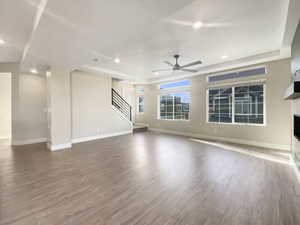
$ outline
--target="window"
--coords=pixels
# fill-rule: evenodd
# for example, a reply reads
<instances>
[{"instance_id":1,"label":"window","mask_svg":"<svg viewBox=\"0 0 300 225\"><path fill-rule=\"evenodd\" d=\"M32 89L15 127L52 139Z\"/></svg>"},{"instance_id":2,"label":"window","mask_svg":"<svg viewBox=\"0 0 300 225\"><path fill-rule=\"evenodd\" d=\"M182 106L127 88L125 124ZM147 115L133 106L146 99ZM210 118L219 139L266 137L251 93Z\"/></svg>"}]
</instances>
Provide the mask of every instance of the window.
<instances>
[{"instance_id":1,"label":"window","mask_svg":"<svg viewBox=\"0 0 300 225\"><path fill-rule=\"evenodd\" d=\"M190 102L190 93L186 92L177 92L179 93L168 94L164 94L160 95L160 105L159 110L160 108L159 115L160 119L165 120L189 120Z\"/></svg>"},{"instance_id":2,"label":"window","mask_svg":"<svg viewBox=\"0 0 300 225\"><path fill-rule=\"evenodd\" d=\"M264 124L264 84L256 84L258 85L236 86L237 87L224 88L208 89L208 122L224 123L247 124Z\"/></svg>"},{"instance_id":3,"label":"window","mask_svg":"<svg viewBox=\"0 0 300 225\"><path fill-rule=\"evenodd\" d=\"M216 122L231 123L232 121L232 88L224 88L220 89L215 89L209 90L209 122Z\"/></svg>"},{"instance_id":4,"label":"window","mask_svg":"<svg viewBox=\"0 0 300 225\"><path fill-rule=\"evenodd\" d=\"M263 85L252 85L254 86L249 86L235 87L235 91L234 89L235 95L235 119L234 117L235 122L240 123L263 124L264 122L264 90Z\"/></svg>"},{"instance_id":5,"label":"window","mask_svg":"<svg viewBox=\"0 0 300 225\"><path fill-rule=\"evenodd\" d=\"M169 83L159 85L159 88L162 89L177 88L187 87L190 86L190 81L188 80L184 80L182 81L181 81Z\"/></svg>"},{"instance_id":6,"label":"window","mask_svg":"<svg viewBox=\"0 0 300 225\"><path fill-rule=\"evenodd\" d=\"M144 96L138 96L138 113L144 113Z\"/></svg>"},{"instance_id":7,"label":"window","mask_svg":"<svg viewBox=\"0 0 300 225\"><path fill-rule=\"evenodd\" d=\"M254 68L240 71L227 73L225 74L212 75L207 77L207 79L208 83L209 83L231 79L241 78L250 76L265 75L267 74L267 69L264 65L263 67Z\"/></svg>"}]
</instances>

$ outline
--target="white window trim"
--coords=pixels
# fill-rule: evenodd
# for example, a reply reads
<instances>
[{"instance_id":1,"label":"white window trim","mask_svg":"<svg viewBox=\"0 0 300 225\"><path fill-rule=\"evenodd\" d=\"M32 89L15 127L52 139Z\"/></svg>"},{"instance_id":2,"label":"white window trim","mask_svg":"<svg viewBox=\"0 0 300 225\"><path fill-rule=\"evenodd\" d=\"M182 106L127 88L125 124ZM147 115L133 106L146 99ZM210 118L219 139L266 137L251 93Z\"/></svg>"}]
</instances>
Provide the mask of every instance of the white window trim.
<instances>
[{"instance_id":1,"label":"white window trim","mask_svg":"<svg viewBox=\"0 0 300 225\"><path fill-rule=\"evenodd\" d=\"M186 87L183 91L183 89L176 89L176 91L172 90L172 92L161 92L157 97L157 120L166 121L175 121L190 122L191 120L191 98L192 100L191 91L189 88L187 91ZM161 119L160 114L160 97L161 95L165 95L170 94L170 95L178 93L179 92L188 93L190 96L189 101L190 99L189 106L189 111L188 116L189 114L189 118L188 120L172 119ZM173 105L173 115L174 113L174 103ZM169 90L172 88L168 89Z\"/></svg>"},{"instance_id":2,"label":"white window trim","mask_svg":"<svg viewBox=\"0 0 300 225\"><path fill-rule=\"evenodd\" d=\"M244 126L242 125L250 126L254 126L263 127L267 126L267 120L266 101L266 84L264 83L256 83L258 86L258 84L262 84L263 86L263 95L264 101L263 110L264 108L263 119L264 123L263 124L245 123L241 123L235 122L234 111L235 113L235 99L236 98L232 97L233 100L232 105L232 123L218 122L210 122L209 119L209 90L212 89L216 89L219 87L210 87L206 89L206 123L211 124L231 125L239 125ZM234 94L235 90L234 87L242 86L246 86L248 84L244 84L238 85L230 86L232 89L232 96L234 96L235 92ZM250 85L256 85L252 83L251 83ZM218 88L225 88L223 87L222 86Z\"/></svg>"},{"instance_id":3,"label":"white window trim","mask_svg":"<svg viewBox=\"0 0 300 225\"><path fill-rule=\"evenodd\" d=\"M138 115L143 115L145 111L145 96L141 94L137 96L136 99L137 105L136 103L137 107L137 111L136 109ZM139 97L144 97L144 104L143 102L144 108L144 112L140 112L139 109Z\"/></svg>"}]
</instances>

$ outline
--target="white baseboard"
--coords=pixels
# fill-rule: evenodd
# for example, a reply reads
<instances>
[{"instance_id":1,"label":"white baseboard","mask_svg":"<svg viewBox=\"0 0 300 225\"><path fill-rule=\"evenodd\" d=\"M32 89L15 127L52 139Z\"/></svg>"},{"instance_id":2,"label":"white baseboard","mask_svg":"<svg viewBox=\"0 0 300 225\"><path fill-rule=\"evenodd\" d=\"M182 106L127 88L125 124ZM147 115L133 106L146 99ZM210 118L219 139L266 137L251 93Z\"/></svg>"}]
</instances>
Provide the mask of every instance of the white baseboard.
<instances>
[{"instance_id":1,"label":"white baseboard","mask_svg":"<svg viewBox=\"0 0 300 225\"><path fill-rule=\"evenodd\" d=\"M11 138L8 136L0 136L0 140L4 140L9 139Z\"/></svg>"},{"instance_id":2,"label":"white baseboard","mask_svg":"<svg viewBox=\"0 0 300 225\"><path fill-rule=\"evenodd\" d=\"M72 139L72 143L78 143L90 141L100 139L112 137L117 136L129 134L133 133L132 132L132 130L128 130L130 131L126 131L120 132L112 133L101 135L86 137L84 137Z\"/></svg>"},{"instance_id":3,"label":"white baseboard","mask_svg":"<svg viewBox=\"0 0 300 225\"><path fill-rule=\"evenodd\" d=\"M78 143L90 141L100 139L117 136L128 134L132 133L132 130L128 130L130 131L126 131L113 133L102 135L101 135L86 137L72 139L72 142L70 143L61 144L57 145L52 145L49 143L47 143L48 149L50 149L52 151L56 151L60 150L67 149L71 148L73 143Z\"/></svg>"},{"instance_id":4,"label":"white baseboard","mask_svg":"<svg viewBox=\"0 0 300 225\"><path fill-rule=\"evenodd\" d=\"M90 141L99 139L103 136L99 135L98 135L96 136L84 137L72 139L72 143L78 143Z\"/></svg>"},{"instance_id":5,"label":"white baseboard","mask_svg":"<svg viewBox=\"0 0 300 225\"><path fill-rule=\"evenodd\" d=\"M72 144L70 143L66 143L64 144L54 145L50 145L50 150L52 151L56 151L66 149L68 149L72 147ZM49 148L49 145L48 146Z\"/></svg>"},{"instance_id":6,"label":"white baseboard","mask_svg":"<svg viewBox=\"0 0 300 225\"><path fill-rule=\"evenodd\" d=\"M290 155L290 160L291 160L294 171L298 181L300 184L300 171L296 164L296 163L293 157L291 156Z\"/></svg>"},{"instance_id":7,"label":"white baseboard","mask_svg":"<svg viewBox=\"0 0 300 225\"><path fill-rule=\"evenodd\" d=\"M20 140L12 140L11 143L13 146L17 146L24 145L33 144L47 142L48 139L46 138L38 138L36 139Z\"/></svg>"},{"instance_id":8,"label":"white baseboard","mask_svg":"<svg viewBox=\"0 0 300 225\"><path fill-rule=\"evenodd\" d=\"M291 146L290 145L286 145L269 143L253 141L245 140L241 139L231 138L221 137L204 135L196 133L181 132L177 131L163 129L151 128L150 126L149 130L159 132L173 134L183 136L198 138L201 138L211 140L219 141L228 142L253 146L268 148L281 150L290 151Z\"/></svg>"}]
</instances>

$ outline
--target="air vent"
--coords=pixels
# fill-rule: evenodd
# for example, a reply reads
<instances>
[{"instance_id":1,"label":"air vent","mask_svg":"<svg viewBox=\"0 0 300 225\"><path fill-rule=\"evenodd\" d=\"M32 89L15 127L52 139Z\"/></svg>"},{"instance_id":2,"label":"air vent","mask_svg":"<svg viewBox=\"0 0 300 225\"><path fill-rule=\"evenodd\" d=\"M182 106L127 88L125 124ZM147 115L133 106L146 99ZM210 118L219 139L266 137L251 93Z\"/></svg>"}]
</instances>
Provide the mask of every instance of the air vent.
<instances>
[{"instance_id":1,"label":"air vent","mask_svg":"<svg viewBox=\"0 0 300 225\"><path fill-rule=\"evenodd\" d=\"M265 75L266 73L266 67L262 67L258 68L252 69L247 70L239 71L225 74L209 76L208 78L208 82L210 83L220 81L231 79L241 78L250 76Z\"/></svg>"}]
</instances>

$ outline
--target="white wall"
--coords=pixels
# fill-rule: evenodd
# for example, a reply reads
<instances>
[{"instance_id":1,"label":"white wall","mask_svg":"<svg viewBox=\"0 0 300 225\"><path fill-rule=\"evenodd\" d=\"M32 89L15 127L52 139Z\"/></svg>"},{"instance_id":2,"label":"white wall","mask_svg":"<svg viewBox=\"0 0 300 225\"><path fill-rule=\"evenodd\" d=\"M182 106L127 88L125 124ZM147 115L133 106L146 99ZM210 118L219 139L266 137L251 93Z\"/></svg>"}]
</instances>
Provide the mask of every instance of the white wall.
<instances>
[{"instance_id":1,"label":"white wall","mask_svg":"<svg viewBox=\"0 0 300 225\"><path fill-rule=\"evenodd\" d=\"M0 139L6 138L10 138L11 136L11 100L12 102L11 95L11 74L0 73Z\"/></svg>"},{"instance_id":2,"label":"white wall","mask_svg":"<svg viewBox=\"0 0 300 225\"><path fill-rule=\"evenodd\" d=\"M73 72L71 80L72 80L72 138L74 139L97 136L106 136L124 132L128 132L131 131L131 124L112 108L111 99L112 78L103 74L93 74L81 72Z\"/></svg>"},{"instance_id":3,"label":"white wall","mask_svg":"<svg viewBox=\"0 0 300 225\"><path fill-rule=\"evenodd\" d=\"M191 107L190 121L173 121L157 120L157 113L158 109L157 98L159 91L156 85L149 85L145 86L145 113L142 115L137 115L136 121L149 124L153 128L185 133L188 135L192 134L195 136L203 136L241 142L249 144L265 146L289 150L291 142L291 103L283 100L283 96L290 79L290 59L262 64L267 66L268 74L263 78L266 78L266 126L239 125L225 124L215 124L206 122L206 90L208 87L206 80L206 76L198 76L191 78ZM234 82L244 80L250 80L248 79L232 80L228 82ZM253 77L250 79L259 79L263 76Z\"/></svg>"},{"instance_id":4,"label":"white wall","mask_svg":"<svg viewBox=\"0 0 300 225\"><path fill-rule=\"evenodd\" d=\"M11 73L12 77L11 93L12 105L12 133L12 145L24 144L34 142L45 141L46 137L47 129L46 113L44 111L46 103L46 99L45 78L43 75L36 75L21 73L19 69L20 65L16 63L0 63L0 73Z\"/></svg>"},{"instance_id":5,"label":"white wall","mask_svg":"<svg viewBox=\"0 0 300 225\"><path fill-rule=\"evenodd\" d=\"M18 110L19 108L18 118L17 129L15 133L17 135L14 139L13 143L21 144L30 140L35 141L46 141L47 133L47 119L45 110L46 106L46 77L43 75L37 75L22 73L20 73L19 78L19 93Z\"/></svg>"},{"instance_id":6,"label":"white wall","mask_svg":"<svg viewBox=\"0 0 300 225\"><path fill-rule=\"evenodd\" d=\"M56 69L51 71L51 77L47 77L47 81L51 83L47 85L50 89L48 89L50 96L47 97L50 102L48 104L50 107L50 117L51 117L49 126L50 128L50 143L53 148L61 148L61 146L70 147L71 143L71 93L70 72L67 70L58 70Z\"/></svg>"},{"instance_id":7,"label":"white wall","mask_svg":"<svg viewBox=\"0 0 300 225\"><path fill-rule=\"evenodd\" d=\"M7 63L0 63L0 73L12 73L12 145L19 145L37 142L43 142L50 138L53 146L62 147L72 143L72 137L77 138L99 135L103 136L122 133L131 131L131 124L112 108L111 103L111 89L112 85L110 77L105 75L95 75L83 73L74 73L74 92L73 90L75 104L71 106L71 78L70 71L60 70L52 70L52 75L46 79L46 75L38 75L19 73L19 64ZM47 114L48 106L51 113ZM74 124L74 128L72 130L72 120ZM71 109L74 110L72 116Z\"/></svg>"},{"instance_id":8,"label":"white wall","mask_svg":"<svg viewBox=\"0 0 300 225\"><path fill-rule=\"evenodd\" d=\"M12 101L12 122L11 127L12 131L11 132L12 136L12 140L16 138L17 136L18 125L19 117L18 119L18 114L19 106L18 108L19 94L19 64L15 63L0 63L0 73L10 73L12 77L11 78L11 86L12 92L11 90L12 96L11 95Z\"/></svg>"}]
</instances>

